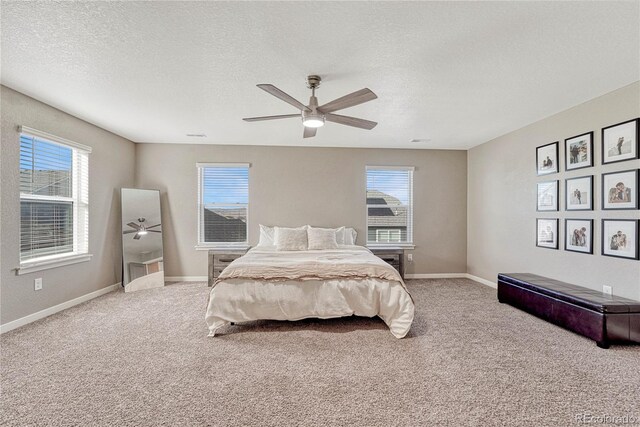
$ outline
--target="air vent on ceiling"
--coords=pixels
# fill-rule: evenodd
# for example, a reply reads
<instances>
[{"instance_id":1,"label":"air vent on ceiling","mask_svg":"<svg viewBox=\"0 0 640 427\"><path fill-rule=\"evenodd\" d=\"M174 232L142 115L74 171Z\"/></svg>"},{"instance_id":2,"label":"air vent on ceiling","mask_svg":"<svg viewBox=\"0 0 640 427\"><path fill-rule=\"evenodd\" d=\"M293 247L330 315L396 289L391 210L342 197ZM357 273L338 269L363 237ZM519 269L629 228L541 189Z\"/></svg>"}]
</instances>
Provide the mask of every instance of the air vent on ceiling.
<instances>
[{"instance_id":1,"label":"air vent on ceiling","mask_svg":"<svg viewBox=\"0 0 640 427\"><path fill-rule=\"evenodd\" d=\"M410 142L413 143L426 143L431 141L431 139L411 139Z\"/></svg>"},{"instance_id":2,"label":"air vent on ceiling","mask_svg":"<svg viewBox=\"0 0 640 427\"><path fill-rule=\"evenodd\" d=\"M190 133L185 135L188 137L197 137L199 138L206 137L206 134L198 134L194 133Z\"/></svg>"}]
</instances>

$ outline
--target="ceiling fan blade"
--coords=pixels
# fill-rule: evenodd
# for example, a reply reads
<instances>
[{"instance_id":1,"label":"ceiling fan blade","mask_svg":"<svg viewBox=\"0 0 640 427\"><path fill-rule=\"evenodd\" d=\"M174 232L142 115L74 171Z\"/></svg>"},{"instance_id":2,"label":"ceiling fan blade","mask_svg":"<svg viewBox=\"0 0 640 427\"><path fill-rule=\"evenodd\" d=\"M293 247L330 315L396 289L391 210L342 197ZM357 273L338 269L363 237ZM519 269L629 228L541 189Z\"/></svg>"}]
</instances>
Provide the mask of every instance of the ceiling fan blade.
<instances>
[{"instance_id":1,"label":"ceiling fan blade","mask_svg":"<svg viewBox=\"0 0 640 427\"><path fill-rule=\"evenodd\" d=\"M325 120L331 122L354 127L370 130L374 128L377 124L377 122L346 116L334 114L325 114Z\"/></svg>"},{"instance_id":2,"label":"ceiling fan blade","mask_svg":"<svg viewBox=\"0 0 640 427\"><path fill-rule=\"evenodd\" d=\"M138 233L138 230L125 230L127 231L123 231L123 235L124 234Z\"/></svg>"},{"instance_id":3,"label":"ceiling fan blade","mask_svg":"<svg viewBox=\"0 0 640 427\"><path fill-rule=\"evenodd\" d=\"M134 240L139 240L141 237L141 235L139 234L135 234L133 237Z\"/></svg>"},{"instance_id":4,"label":"ceiling fan blade","mask_svg":"<svg viewBox=\"0 0 640 427\"><path fill-rule=\"evenodd\" d=\"M146 231L148 232L157 233L162 233L162 231L158 230L151 230L147 229Z\"/></svg>"},{"instance_id":5,"label":"ceiling fan blade","mask_svg":"<svg viewBox=\"0 0 640 427\"><path fill-rule=\"evenodd\" d=\"M138 224L131 222L127 224L129 226L133 228L137 231L138 229L139 231L141 227Z\"/></svg>"},{"instance_id":6,"label":"ceiling fan blade","mask_svg":"<svg viewBox=\"0 0 640 427\"><path fill-rule=\"evenodd\" d=\"M289 114L287 115L281 115L265 116L259 117L243 118L244 121L251 122L260 121L271 120L289 118L295 118L295 117L299 118L302 116L299 114Z\"/></svg>"},{"instance_id":7,"label":"ceiling fan blade","mask_svg":"<svg viewBox=\"0 0 640 427\"><path fill-rule=\"evenodd\" d=\"M151 228L155 228L156 227L161 226L161 224L158 224L151 226L145 228L148 230Z\"/></svg>"},{"instance_id":8,"label":"ceiling fan blade","mask_svg":"<svg viewBox=\"0 0 640 427\"><path fill-rule=\"evenodd\" d=\"M304 110L308 110L307 106L306 106L281 90L274 86L270 84L259 84L256 86L276 97L286 102L302 111Z\"/></svg>"},{"instance_id":9,"label":"ceiling fan blade","mask_svg":"<svg viewBox=\"0 0 640 427\"><path fill-rule=\"evenodd\" d=\"M317 128L308 127L304 127L303 139L304 138L315 137L317 130Z\"/></svg>"},{"instance_id":10,"label":"ceiling fan blade","mask_svg":"<svg viewBox=\"0 0 640 427\"><path fill-rule=\"evenodd\" d=\"M365 88L334 100L317 108L317 109L323 113L329 113L354 106L376 99L377 95L367 88Z\"/></svg>"}]
</instances>

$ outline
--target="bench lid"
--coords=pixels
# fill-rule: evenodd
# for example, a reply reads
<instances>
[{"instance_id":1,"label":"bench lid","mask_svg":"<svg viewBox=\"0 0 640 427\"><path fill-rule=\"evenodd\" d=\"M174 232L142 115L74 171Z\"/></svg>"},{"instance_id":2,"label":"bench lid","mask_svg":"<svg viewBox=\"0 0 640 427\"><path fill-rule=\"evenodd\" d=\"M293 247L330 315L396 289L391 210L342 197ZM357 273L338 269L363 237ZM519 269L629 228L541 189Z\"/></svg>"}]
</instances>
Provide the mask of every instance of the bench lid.
<instances>
[{"instance_id":1,"label":"bench lid","mask_svg":"<svg viewBox=\"0 0 640 427\"><path fill-rule=\"evenodd\" d=\"M499 273L498 280L546 295L570 303L596 311L606 313L640 313L640 301L625 298L613 295L609 295L595 290L545 277L529 273Z\"/></svg>"}]
</instances>

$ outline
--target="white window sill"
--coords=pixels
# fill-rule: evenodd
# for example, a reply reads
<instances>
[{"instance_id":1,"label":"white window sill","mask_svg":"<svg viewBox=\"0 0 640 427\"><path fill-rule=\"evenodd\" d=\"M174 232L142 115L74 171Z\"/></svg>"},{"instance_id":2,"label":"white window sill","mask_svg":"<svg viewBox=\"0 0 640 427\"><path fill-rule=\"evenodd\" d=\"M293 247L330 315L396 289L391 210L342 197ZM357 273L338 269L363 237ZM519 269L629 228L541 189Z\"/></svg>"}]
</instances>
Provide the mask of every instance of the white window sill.
<instances>
[{"instance_id":1,"label":"white window sill","mask_svg":"<svg viewBox=\"0 0 640 427\"><path fill-rule=\"evenodd\" d=\"M394 249L398 248L407 249L415 249L415 245L414 244L402 243L394 243L390 242L388 243L370 243L366 244L367 249L368 248L377 249Z\"/></svg>"},{"instance_id":2,"label":"white window sill","mask_svg":"<svg viewBox=\"0 0 640 427\"><path fill-rule=\"evenodd\" d=\"M243 251L249 250L250 246L246 244L240 245L195 245L195 249L199 251L220 250L232 250L230 251L236 250L240 251L245 250Z\"/></svg>"},{"instance_id":3,"label":"white window sill","mask_svg":"<svg viewBox=\"0 0 640 427\"><path fill-rule=\"evenodd\" d=\"M36 260L21 263L19 267L15 269L16 271L16 275L21 275L53 268L89 261L93 254L72 254L74 255L69 255Z\"/></svg>"}]
</instances>

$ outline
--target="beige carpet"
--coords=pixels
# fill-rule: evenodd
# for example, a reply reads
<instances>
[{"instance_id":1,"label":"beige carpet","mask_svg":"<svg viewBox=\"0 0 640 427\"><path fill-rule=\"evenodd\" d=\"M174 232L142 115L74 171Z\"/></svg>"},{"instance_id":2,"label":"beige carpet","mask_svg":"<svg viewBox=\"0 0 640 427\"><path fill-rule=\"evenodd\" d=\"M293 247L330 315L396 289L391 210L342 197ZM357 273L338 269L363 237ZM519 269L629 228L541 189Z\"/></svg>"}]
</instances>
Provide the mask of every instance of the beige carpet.
<instances>
[{"instance_id":1,"label":"beige carpet","mask_svg":"<svg viewBox=\"0 0 640 427\"><path fill-rule=\"evenodd\" d=\"M204 284L175 284L159 289L127 294L115 292L1 336L1 425L166 426L193 425L230 426L407 426L578 425L578 414L640 417L640 346L613 346L608 350L599 349L593 342L497 302L494 290L465 279L408 281L418 308L411 335L397 341L379 319L354 318L292 322L260 322L227 328L222 336L207 339L204 318L207 290Z\"/></svg>"}]
</instances>

